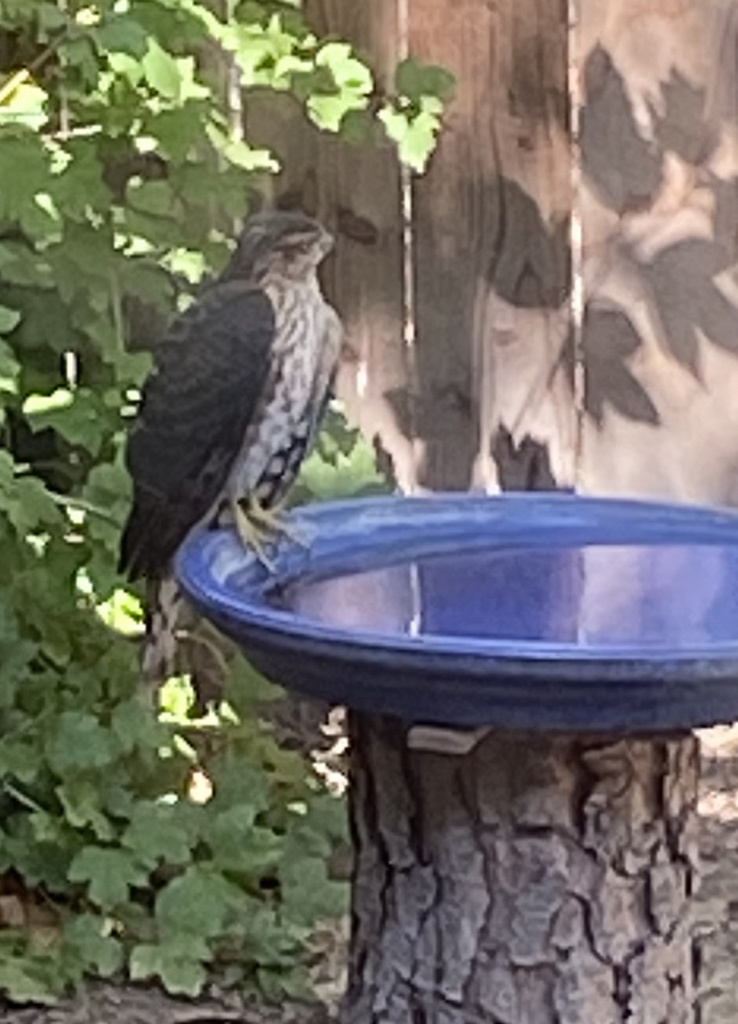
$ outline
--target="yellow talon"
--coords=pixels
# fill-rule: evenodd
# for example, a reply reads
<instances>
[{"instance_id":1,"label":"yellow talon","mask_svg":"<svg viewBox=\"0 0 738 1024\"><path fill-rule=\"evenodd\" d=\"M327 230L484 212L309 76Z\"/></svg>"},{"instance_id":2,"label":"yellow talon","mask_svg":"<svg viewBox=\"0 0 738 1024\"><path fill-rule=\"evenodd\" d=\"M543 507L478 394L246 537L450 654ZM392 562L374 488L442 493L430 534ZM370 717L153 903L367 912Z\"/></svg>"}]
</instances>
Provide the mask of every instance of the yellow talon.
<instances>
[{"instance_id":1,"label":"yellow talon","mask_svg":"<svg viewBox=\"0 0 738 1024\"><path fill-rule=\"evenodd\" d=\"M255 497L251 496L248 500L246 514L251 522L257 526L262 528L262 532L268 535L281 535L304 548L309 546L308 542L293 528L284 521L284 506L281 502L269 508L264 508Z\"/></svg>"},{"instance_id":2,"label":"yellow talon","mask_svg":"<svg viewBox=\"0 0 738 1024\"><path fill-rule=\"evenodd\" d=\"M244 546L253 550L259 562L272 574L275 570L275 563L266 555L265 546L269 539L269 534L250 514L250 512L242 508L240 504L236 502L233 506L234 523L240 539Z\"/></svg>"}]
</instances>

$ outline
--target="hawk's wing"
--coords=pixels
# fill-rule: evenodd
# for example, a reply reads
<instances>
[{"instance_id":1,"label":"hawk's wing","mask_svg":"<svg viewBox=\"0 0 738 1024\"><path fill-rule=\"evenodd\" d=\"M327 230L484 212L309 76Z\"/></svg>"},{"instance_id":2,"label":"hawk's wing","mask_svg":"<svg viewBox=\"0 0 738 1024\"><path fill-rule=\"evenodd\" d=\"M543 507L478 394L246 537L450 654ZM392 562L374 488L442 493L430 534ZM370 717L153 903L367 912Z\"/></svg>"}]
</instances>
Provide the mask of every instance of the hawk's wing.
<instances>
[{"instance_id":1,"label":"hawk's wing","mask_svg":"<svg viewBox=\"0 0 738 1024\"><path fill-rule=\"evenodd\" d=\"M155 354L155 369L144 387L139 418L132 431L127 450L127 464L134 481L134 503L121 540L120 571L127 570L130 577L161 575L191 528L207 514L221 494L268 381L275 327L274 310L266 294L253 286L226 284L213 287L175 322Z\"/></svg>"}]
</instances>

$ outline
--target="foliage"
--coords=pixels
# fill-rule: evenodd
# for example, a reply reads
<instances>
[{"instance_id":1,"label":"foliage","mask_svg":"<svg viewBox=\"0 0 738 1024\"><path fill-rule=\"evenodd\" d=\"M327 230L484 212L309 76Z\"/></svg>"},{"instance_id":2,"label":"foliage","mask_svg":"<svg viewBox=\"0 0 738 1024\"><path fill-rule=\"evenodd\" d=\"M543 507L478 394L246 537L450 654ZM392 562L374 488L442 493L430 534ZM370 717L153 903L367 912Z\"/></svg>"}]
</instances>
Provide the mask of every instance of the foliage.
<instances>
[{"instance_id":1,"label":"foliage","mask_svg":"<svg viewBox=\"0 0 738 1024\"><path fill-rule=\"evenodd\" d=\"M378 469L375 451L368 441L362 437L359 431L348 427L338 407L335 403L327 412L325 423L314 452L306 460L293 495L295 502L334 500L347 497L362 496L386 492L389 486L387 479Z\"/></svg>"},{"instance_id":2,"label":"foliage","mask_svg":"<svg viewBox=\"0 0 738 1024\"><path fill-rule=\"evenodd\" d=\"M306 771L302 760L281 750L259 724L253 704L264 685L240 659L231 673L226 702L203 719L192 719L192 696L184 680L171 680L163 697L167 713L157 722L136 696L135 652L131 644L111 643L105 627L81 613L69 638L75 649L65 672L41 667L23 640L16 657L32 656L23 676L16 671L14 688L3 670L5 728L0 747L3 825L0 859L9 896L0 899L0 983L14 999L47 999L88 971L106 977L127 968L132 979L158 977L171 992L196 995L213 969L224 984L258 984L269 991L298 984L300 951L318 915L339 915L345 908L345 887L328 879L325 864L333 844L343 833L341 806ZM293 883L307 870L312 883L307 888ZM76 649L86 646L84 664Z\"/></svg>"},{"instance_id":3,"label":"foliage","mask_svg":"<svg viewBox=\"0 0 738 1024\"><path fill-rule=\"evenodd\" d=\"M410 57L398 66L395 81L397 96L394 102L386 104L378 115L391 139L396 142L401 160L414 170L420 173L424 170L435 146L445 102L450 100L455 80L450 72L440 67L421 65Z\"/></svg>"},{"instance_id":4,"label":"foliage","mask_svg":"<svg viewBox=\"0 0 738 1024\"><path fill-rule=\"evenodd\" d=\"M150 363L149 348L173 312L227 257L233 228L263 172L276 168L272 154L253 148L234 131L222 74L223 51L238 64L245 84L293 91L318 125L355 134L356 119L395 107L411 129L439 78L401 73L407 93L375 102L373 76L344 42L316 40L293 3L177 0L0 0L0 469L0 538L4 570L0 589L0 988L13 999L47 1000L88 973L160 979L170 991L194 994L215 974L225 984L255 983L268 992L297 983L303 939L319 912L329 915L343 909L345 890L326 876L326 854L343 829L341 806L324 792L297 755L280 751L260 721L264 685L239 657L233 660L224 698L202 714L185 679L170 682L159 719L137 695L140 594L126 589L114 571L119 532L129 499L129 482L121 459L125 432ZM306 469L303 496L323 497L381 486L370 447L335 420ZM404 145L418 167L429 144L418 139ZM399 120L390 133L404 146Z\"/></svg>"}]
</instances>

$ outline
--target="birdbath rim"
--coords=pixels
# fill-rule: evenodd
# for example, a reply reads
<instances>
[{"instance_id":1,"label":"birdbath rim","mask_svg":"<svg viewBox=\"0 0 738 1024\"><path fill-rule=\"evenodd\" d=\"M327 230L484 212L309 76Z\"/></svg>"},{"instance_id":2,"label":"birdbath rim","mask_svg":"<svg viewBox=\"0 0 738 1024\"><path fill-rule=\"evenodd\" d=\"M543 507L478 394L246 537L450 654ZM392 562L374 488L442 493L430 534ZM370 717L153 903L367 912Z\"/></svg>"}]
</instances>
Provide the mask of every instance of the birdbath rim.
<instances>
[{"instance_id":1,"label":"birdbath rim","mask_svg":"<svg viewBox=\"0 0 738 1024\"><path fill-rule=\"evenodd\" d=\"M204 530L191 536L178 554L176 569L181 586L194 605L236 643L268 678L324 700L420 722L456 726L492 725L517 729L641 732L688 729L738 718L738 514L696 506L540 492L499 495L437 494L422 497L386 496L309 505L290 512L290 526L300 539L283 538L273 547L273 573L242 547L231 529ZM438 622L434 630L413 636L406 620L402 629L369 628L326 621L274 599L299 585L342 579L377 582L383 602L407 617L412 565L418 566ZM520 614L554 632L540 637L451 635L442 626L450 611L437 596L454 565L465 561L466 567L446 604L453 605L460 587L498 579L497 595L521 591L507 599L506 622L517 628ZM550 616L572 629L564 607L582 600L582 578L588 577L601 605L594 630L595 642L583 642L579 635L562 639ZM644 591L626 615L650 619L650 636L608 636L623 625L607 605L627 607L620 585L645 588L650 576L657 580L656 597ZM705 605L705 637L699 636L702 625L678 620L680 593L687 608ZM485 609L485 599L477 598L455 621ZM664 642L658 642L659 615L667 617Z\"/></svg>"}]
</instances>

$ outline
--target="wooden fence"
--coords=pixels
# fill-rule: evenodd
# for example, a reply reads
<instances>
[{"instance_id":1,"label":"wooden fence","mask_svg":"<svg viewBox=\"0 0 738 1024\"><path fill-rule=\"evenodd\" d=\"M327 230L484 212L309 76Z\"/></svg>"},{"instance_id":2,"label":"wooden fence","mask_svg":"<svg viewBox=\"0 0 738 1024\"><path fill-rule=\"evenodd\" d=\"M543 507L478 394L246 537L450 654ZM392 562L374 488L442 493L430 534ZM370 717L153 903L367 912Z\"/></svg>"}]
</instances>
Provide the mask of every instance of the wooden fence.
<instances>
[{"instance_id":1,"label":"wooden fence","mask_svg":"<svg viewBox=\"0 0 738 1024\"><path fill-rule=\"evenodd\" d=\"M307 0L307 12L317 29L346 36L368 57L384 86L403 53L450 68L458 81L440 145L427 174L410 182L412 247L406 250L402 175L393 148L357 148L307 128L295 106L286 101L281 116L254 96L246 98L249 137L272 147L285 163L276 201L318 213L338 234L337 252L328 271L329 289L347 325L351 355L343 368L339 388L353 418L391 454L401 487L496 488L500 480L529 486L549 479L534 445L515 450L526 435L545 445L556 483L586 491L738 503L738 118L738 3L734 0L580 0L573 13L559 0Z\"/></svg>"}]
</instances>

